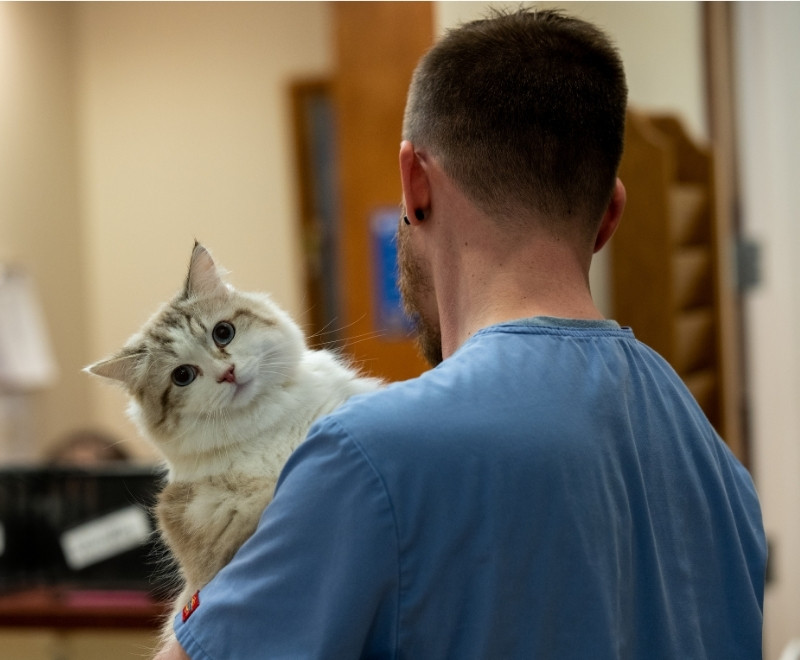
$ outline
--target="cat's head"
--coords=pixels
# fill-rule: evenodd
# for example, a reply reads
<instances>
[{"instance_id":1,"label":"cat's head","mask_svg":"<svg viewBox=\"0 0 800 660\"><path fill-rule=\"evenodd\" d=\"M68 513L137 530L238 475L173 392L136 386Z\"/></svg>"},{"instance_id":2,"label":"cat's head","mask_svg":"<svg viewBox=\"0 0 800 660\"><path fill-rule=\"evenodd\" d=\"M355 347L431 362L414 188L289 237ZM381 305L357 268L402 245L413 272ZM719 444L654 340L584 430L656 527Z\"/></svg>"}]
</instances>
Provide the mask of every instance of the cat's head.
<instances>
[{"instance_id":1,"label":"cat's head","mask_svg":"<svg viewBox=\"0 0 800 660\"><path fill-rule=\"evenodd\" d=\"M254 413L258 403L292 379L305 347L303 335L295 323L267 295L239 292L224 280L208 251L197 243L193 250L184 288L173 300L166 304L113 356L89 366L85 371L116 381L126 389L131 398L130 414L139 427L168 456L215 450L237 440L230 433L230 422Z\"/></svg>"}]
</instances>

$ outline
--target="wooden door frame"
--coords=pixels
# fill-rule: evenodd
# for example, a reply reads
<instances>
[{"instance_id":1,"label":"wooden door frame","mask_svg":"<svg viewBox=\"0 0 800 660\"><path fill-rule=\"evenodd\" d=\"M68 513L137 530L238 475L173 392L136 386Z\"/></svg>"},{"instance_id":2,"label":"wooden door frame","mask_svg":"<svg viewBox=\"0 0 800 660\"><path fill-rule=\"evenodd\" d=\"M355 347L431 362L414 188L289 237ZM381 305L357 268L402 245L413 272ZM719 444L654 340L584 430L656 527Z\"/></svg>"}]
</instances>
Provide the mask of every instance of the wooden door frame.
<instances>
[{"instance_id":1,"label":"wooden door frame","mask_svg":"<svg viewBox=\"0 0 800 660\"><path fill-rule=\"evenodd\" d=\"M740 244L739 200L737 187L738 171L736 140L736 118L734 92L732 22L732 7L726 2L702 3L705 50L705 65L709 132L714 164L716 223L715 231L718 237L719 263L718 279L720 283L719 300L720 327L725 330L720 335L722 377L725 382L722 426L726 441L740 460L746 465L750 463L749 432L749 400L746 383L743 303L738 276L736 247Z\"/></svg>"}]
</instances>

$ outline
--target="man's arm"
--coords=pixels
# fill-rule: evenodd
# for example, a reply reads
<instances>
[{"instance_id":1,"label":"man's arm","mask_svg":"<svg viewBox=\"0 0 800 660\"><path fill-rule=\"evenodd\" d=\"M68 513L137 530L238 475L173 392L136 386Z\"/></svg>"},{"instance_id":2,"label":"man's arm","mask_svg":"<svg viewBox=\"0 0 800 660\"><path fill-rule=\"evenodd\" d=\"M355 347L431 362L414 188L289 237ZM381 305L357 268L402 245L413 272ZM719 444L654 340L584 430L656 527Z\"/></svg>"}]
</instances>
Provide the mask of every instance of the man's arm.
<instances>
[{"instance_id":1,"label":"man's arm","mask_svg":"<svg viewBox=\"0 0 800 660\"><path fill-rule=\"evenodd\" d=\"M160 650L153 660L192 660L185 652L177 640L173 638Z\"/></svg>"},{"instance_id":2,"label":"man's arm","mask_svg":"<svg viewBox=\"0 0 800 660\"><path fill-rule=\"evenodd\" d=\"M359 445L351 441L335 416L321 419L286 464L273 501L267 508L253 536L245 542L231 562L200 591L198 605L183 622L179 616L175 633L185 652L195 660L252 660L273 657L360 657L366 654L391 655L397 617L398 547L394 511L382 479ZM177 649L168 647L157 660L187 658Z\"/></svg>"}]
</instances>

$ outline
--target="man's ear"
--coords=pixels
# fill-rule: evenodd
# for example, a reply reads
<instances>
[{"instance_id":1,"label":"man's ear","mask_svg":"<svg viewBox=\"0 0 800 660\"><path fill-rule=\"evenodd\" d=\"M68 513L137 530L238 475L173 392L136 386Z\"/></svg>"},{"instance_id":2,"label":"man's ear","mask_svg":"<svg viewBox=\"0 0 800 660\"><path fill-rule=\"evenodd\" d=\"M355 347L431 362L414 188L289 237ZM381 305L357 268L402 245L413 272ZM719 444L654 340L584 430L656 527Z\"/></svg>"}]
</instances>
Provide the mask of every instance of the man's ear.
<instances>
[{"instance_id":1,"label":"man's ear","mask_svg":"<svg viewBox=\"0 0 800 660\"><path fill-rule=\"evenodd\" d=\"M408 218L413 224L420 221L415 215L416 211L421 211L427 216L431 203L430 187L424 155L417 152L411 142L403 141L400 147L399 160L403 200Z\"/></svg>"},{"instance_id":2,"label":"man's ear","mask_svg":"<svg viewBox=\"0 0 800 660\"><path fill-rule=\"evenodd\" d=\"M626 190L621 180L617 178L610 202L601 222L595 241L594 250L595 253L605 246L617 229L623 213L626 201Z\"/></svg>"}]
</instances>

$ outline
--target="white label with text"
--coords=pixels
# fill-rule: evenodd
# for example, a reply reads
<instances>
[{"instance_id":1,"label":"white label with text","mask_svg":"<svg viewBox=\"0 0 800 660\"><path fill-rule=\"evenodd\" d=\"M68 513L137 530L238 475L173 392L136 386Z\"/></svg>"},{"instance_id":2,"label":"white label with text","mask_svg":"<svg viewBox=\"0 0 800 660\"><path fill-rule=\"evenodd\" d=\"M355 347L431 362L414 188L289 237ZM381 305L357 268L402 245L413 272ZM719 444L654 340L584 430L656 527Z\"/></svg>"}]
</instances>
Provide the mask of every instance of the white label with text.
<instances>
[{"instance_id":1,"label":"white label with text","mask_svg":"<svg viewBox=\"0 0 800 660\"><path fill-rule=\"evenodd\" d=\"M145 511L136 506L130 506L85 523L63 533L61 537L61 546L68 566L73 570L78 570L133 549L147 542L152 531L151 524Z\"/></svg>"}]
</instances>

